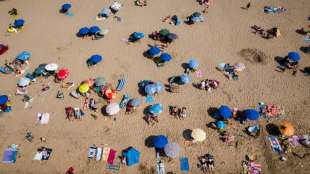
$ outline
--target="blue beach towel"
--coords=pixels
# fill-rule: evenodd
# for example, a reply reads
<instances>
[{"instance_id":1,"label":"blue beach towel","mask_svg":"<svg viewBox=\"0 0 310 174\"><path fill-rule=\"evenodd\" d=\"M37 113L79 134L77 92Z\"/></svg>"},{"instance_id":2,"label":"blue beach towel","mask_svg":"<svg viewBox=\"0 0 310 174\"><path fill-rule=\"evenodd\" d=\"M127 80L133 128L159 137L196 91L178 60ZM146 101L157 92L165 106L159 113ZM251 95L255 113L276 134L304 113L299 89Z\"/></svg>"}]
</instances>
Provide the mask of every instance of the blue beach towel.
<instances>
[{"instance_id":1,"label":"blue beach towel","mask_svg":"<svg viewBox=\"0 0 310 174\"><path fill-rule=\"evenodd\" d=\"M183 172L188 172L189 170L189 165L188 158L187 157L183 157L181 158L180 159L180 170Z\"/></svg>"},{"instance_id":2,"label":"blue beach towel","mask_svg":"<svg viewBox=\"0 0 310 174\"><path fill-rule=\"evenodd\" d=\"M116 88L117 91L120 91L124 88L126 81L124 78L121 78L118 82L118 84Z\"/></svg>"},{"instance_id":3,"label":"blue beach towel","mask_svg":"<svg viewBox=\"0 0 310 174\"><path fill-rule=\"evenodd\" d=\"M16 162L17 152L18 151L11 149L13 148L8 148L10 149L6 149L3 154L3 158L2 163L4 163L9 164L14 163Z\"/></svg>"},{"instance_id":4,"label":"blue beach towel","mask_svg":"<svg viewBox=\"0 0 310 174\"><path fill-rule=\"evenodd\" d=\"M125 94L122 99L119 105L120 105L120 108L123 109L127 106L128 100L129 102L130 98L129 94Z\"/></svg>"}]
</instances>

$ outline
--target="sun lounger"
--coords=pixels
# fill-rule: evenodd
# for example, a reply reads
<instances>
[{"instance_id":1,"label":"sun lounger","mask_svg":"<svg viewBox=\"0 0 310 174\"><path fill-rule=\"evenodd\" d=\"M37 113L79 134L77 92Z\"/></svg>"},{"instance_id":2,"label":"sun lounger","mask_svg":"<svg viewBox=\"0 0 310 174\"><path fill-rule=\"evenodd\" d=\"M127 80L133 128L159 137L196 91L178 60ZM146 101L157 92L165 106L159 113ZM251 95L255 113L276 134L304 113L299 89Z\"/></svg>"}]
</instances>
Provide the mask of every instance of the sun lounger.
<instances>
[{"instance_id":1,"label":"sun lounger","mask_svg":"<svg viewBox=\"0 0 310 174\"><path fill-rule=\"evenodd\" d=\"M12 149L13 148L8 148L7 150L6 148L3 154L3 156L2 163L11 164L16 162L17 151Z\"/></svg>"},{"instance_id":2,"label":"sun lounger","mask_svg":"<svg viewBox=\"0 0 310 174\"><path fill-rule=\"evenodd\" d=\"M110 149L110 150L107 161L108 164L113 164L116 156L117 151L116 151L112 149Z\"/></svg>"},{"instance_id":3,"label":"sun lounger","mask_svg":"<svg viewBox=\"0 0 310 174\"><path fill-rule=\"evenodd\" d=\"M121 78L118 82L118 84L116 88L117 91L120 91L124 88L126 81L124 78Z\"/></svg>"},{"instance_id":4,"label":"sun lounger","mask_svg":"<svg viewBox=\"0 0 310 174\"><path fill-rule=\"evenodd\" d=\"M186 172L186 174L189 170L189 166L188 159L187 157L184 157L180 158L180 169L182 172Z\"/></svg>"}]
</instances>

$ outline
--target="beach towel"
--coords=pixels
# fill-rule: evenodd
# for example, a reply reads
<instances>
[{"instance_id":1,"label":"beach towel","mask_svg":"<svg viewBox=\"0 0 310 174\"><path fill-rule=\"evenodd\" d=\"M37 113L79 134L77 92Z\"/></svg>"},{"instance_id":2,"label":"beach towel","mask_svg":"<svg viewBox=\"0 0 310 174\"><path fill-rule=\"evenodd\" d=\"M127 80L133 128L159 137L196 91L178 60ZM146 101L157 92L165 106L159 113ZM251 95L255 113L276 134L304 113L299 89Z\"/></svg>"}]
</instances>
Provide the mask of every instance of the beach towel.
<instances>
[{"instance_id":1,"label":"beach towel","mask_svg":"<svg viewBox=\"0 0 310 174\"><path fill-rule=\"evenodd\" d=\"M156 166L157 170L157 174L165 174L165 171L164 162L160 160L161 161L158 161Z\"/></svg>"},{"instance_id":2,"label":"beach towel","mask_svg":"<svg viewBox=\"0 0 310 174\"><path fill-rule=\"evenodd\" d=\"M37 123L42 124L48 124L50 115L49 113L37 113Z\"/></svg>"},{"instance_id":3,"label":"beach towel","mask_svg":"<svg viewBox=\"0 0 310 174\"><path fill-rule=\"evenodd\" d=\"M280 144L277 138L278 137L273 136L269 136L268 138L270 142L272 148L274 152L276 152L281 153L282 151L281 145Z\"/></svg>"},{"instance_id":4,"label":"beach towel","mask_svg":"<svg viewBox=\"0 0 310 174\"><path fill-rule=\"evenodd\" d=\"M304 36L304 41L306 42L310 42L310 36L306 35L308 36Z\"/></svg>"},{"instance_id":5,"label":"beach towel","mask_svg":"<svg viewBox=\"0 0 310 174\"><path fill-rule=\"evenodd\" d=\"M125 94L122 99L120 103L120 108L122 109L126 108L127 104L130 99L130 98L129 94Z\"/></svg>"},{"instance_id":6,"label":"beach towel","mask_svg":"<svg viewBox=\"0 0 310 174\"><path fill-rule=\"evenodd\" d=\"M89 146L88 153L88 159L92 159L95 158L96 154L97 147L93 146L91 146L90 148Z\"/></svg>"},{"instance_id":7,"label":"beach towel","mask_svg":"<svg viewBox=\"0 0 310 174\"><path fill-rule=\"evenodd\" d=\"M36 160L49 160L50 156L52 152L52 149L51 148L47 148L43 147L39 149L38 150L35 155L33 159Z\"/></svg>"},{"instance_id":8,"label":"beach towel","mask_svg":"<svg viewBox=\"0 0 310 174\"><path fill-rule=\"evenodd\" d=\"M146 103L150 103L154 102L154 100L153 96L148 95L146 98Z\"/></svg>"},{"instance_id":9,"label":"beach towel","mask_svg":"<svg viewBox=\"0 0 310 174\"><path fill-rule=\"evenodd\" d=\"M116 88L117 91L121 91L124 87L126 82L124 78L120 78L122 79L119 79L118 84Z\"/></svg>"},{"instance_id":10,"label":"beach towel","mask_svg":"<svg viewBox=\"0 0 310 174\"><path fill-rule=\"evenodd\" d=\"M102 160L106 162L108 159L110 151L111 148L109 147L104 147L102 153Z\"/></svg>"},{"instance_id":11,"label":"beach towel","mask_svg":"<svg viewBox=\"0 0 310 174\"><path fill-rule=\"evenodd\" d=\"M16 162L17 152L17 151L11 148L7 148L9 149L5 149L3 155L2 163L11 164Z\"/></svg>"},{"instance_id":12,"label":"beach towel","mask_svg":"<svg viewBox=\"0 0 310 174\"><path fill-rule=\"evenodd\" d=\"M96 161L100 161L101 160L103 148L98 147L96 153Z\"/></svg>"},{"instance_id":13,"label":"beach towel","mask_svg":"<svg viewBox=\"0 0 310 174\"><path fill-rule=\"evenodd\" d=\"M68 12L64 15L72 17L73 15L74 17L74 13L70 12Z\"/></svg>"},{"instance_id":14,"label":"beach towel","mask_svg":"<svg viewBox=\"0 0 310 174\"><path fill-rule=\"evenodd\" d=\"M180 159L180 170L183 172L188 172L189 170L189 165L188 158L187 157L183 157L181 158Z\"/></svg>"},{"instance_id":15,"label":"beach towel","mask_svg":"<svg viewBox=\"0 0 310 174\"><path fill-rule=\"evenodd\" d=\"M110 149L110 150L107 161L108 164L113 164L114 161L116 156L117 151L116 151L112 149Z\"/></svg>"},{"instance_id":16,"label":"beach towel","mask_svg":"<svg viewBox=\"0 0 310 174\"><path fill-rule=\"evenodd\" d=\"M106 169L111 170L116 172L119 171L120 167L120 164L107 164L106 167Z\"/></svg>"},{"instance_id":17,"label":"beach towel","mask_svg":"<svg viewBox=\"0 0 310 174\"><path fill-rule=\"evenodd\" d=\"M35 156L34 156L33 160L41 160L42 158L42 152L36 152Z\"/></svg>"}]
</instances>

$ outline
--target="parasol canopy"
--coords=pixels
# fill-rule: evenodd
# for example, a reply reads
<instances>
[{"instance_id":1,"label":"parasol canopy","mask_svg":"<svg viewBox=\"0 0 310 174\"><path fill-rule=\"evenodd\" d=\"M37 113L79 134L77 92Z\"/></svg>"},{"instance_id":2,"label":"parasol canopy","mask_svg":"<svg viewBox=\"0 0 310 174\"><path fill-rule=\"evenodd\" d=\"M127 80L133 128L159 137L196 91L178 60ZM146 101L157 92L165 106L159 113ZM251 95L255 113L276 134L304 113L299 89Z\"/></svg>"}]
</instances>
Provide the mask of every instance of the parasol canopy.
<instances>
[{"instance_id":1,"label":"parasol canopy","mask_svg":"<svg viewBox=\"0 0 310 174\"><path fill-rule=\"evenodd\" d=\"M92 28L91 26L89 30L91 34L95 34L101 31L101 29L97 26L92 26Z\"/></svg>"},{"instance_id":2,"label":"parasol canopy","mask_svg":"<svg viewBox=\"0 0 310 174\"><path fill-rule=\"evenodd\" d=\"M198 61L196 59L192 58L193 59L190 59L188 63L188 67L192 69L197 69L199 65Z\"/></svg>"},{"instance_id":3,"label":"parasol canopy","mask_svg":"<svg viewBox=\"0 0 310 174\"><path fill-rule=\"evenodd\" d=\"M7 95L1 95L0 98L0 105L2 105L6 103L7 103L7 102L9 99Z\"/></svg>"},{"instance_id":4,"label":"parasol canopy","mask_svg":"<svg viewBox=\"0 0 310 174\"><path fill-rule=\"evenodd\" d=\"M293 61L298 62L301 58L298 52L293 51L288 53L288 58Z\"/></svg>"},{"instance_id":5,"label":"parasol canopy","mask_svg":"<svg viewBox=\"0 0 310 174\"><path fill-rule=\"evenodd\" d=\"M283 121L280 125L280 129L281 133L285 136L290 136L294 135L295 131L294 127L292 123L288 121Z\"/></svg>"},{"instance_id":6,"label":"parasol canopy","mask_svg":"<svg viewBox=\"0 0 310 174\"><path fill-rule=\"evenodd\" d=\"M45 70L48 71L56 71L58 69L58 65L55 63L49 63L51 64L47 64L45 67Z\"/></svg>"},{"instance_id":7,"label":"parasol canopy","mask_svg":"<svg viewBox=\"0 0 310 174\"><path fill-rule=\"evenodd\" d=\"M80 29L78 33L79 36L87 36L85 35L89 34L90 30L88 27L84 27L80 28Z\"/></svg>"},{"instance_id":8,"label":"parasol canopy","mask_svg":"<svg viewBox=\"0 0 310 174\"><path fill-rule=\"evenodd\" d=\"M137 98L133 98L135 99L130 99L128 103L130 105L134 107L137 107L141 105L141 100Z\"/></svg>"},{"instance_id":9,"label":"parasol canopy","mask_svg":"<svg viewBox=\"0 0 310 174\"><path fill-rule=\"evenodd\" d=\"M166 136L162 135L157 135L159 136L155 136L152 140L152 143L154 147L158 149L162 149L164 148L167 143L168 145L168 140Z\"/></svg>"},{"instance_id":10,"label":"parasol canopy","mask_svg":"<svg viewBox=\"0 0 310 174\"><path fill-rule=\"evenodd\" d=\"M22 51L21 53L17 55L16 60L22 61L23 62L29 60L29 59L31 55L31 53L27 51Z\"/></svg>"},{"instance_id":11,"label":"parasol canopy","mask_svg":"<svg viewBox=\"0 0 310 174\"><path fill-rule=\"evenodd\" d=\"M151 47L147 52L147 54L153 58L158 56L160 54L161 50L157 47Z\"/></svg>"},{"instance_id":12,"label":"parasol canopy","mask_svg":"<svg viewBox=\"0 0 310 174\"><path fill-rule=\"evenodd\" d=\"M18 82L18 86L21 87L25 87L29 85L31 80L29 78L25 77L21 78Z\"/></svg>"},{"instance_id":13,"label":"parasol canopy","mask_svg":"<svg viewBox=\"0 0 310 174\"><path fill-rule=\"evenodd\" d=\"M106 109L106 113L109 115L113 115L117 114L120 110L120 107L118 103L109 103L111 104L107 105Z\"/></svg>"},{"instance_id":14,"label":"parasol canopy","mask_svg":"<svg viewBox=\"0 0 310 174\"><path fill-rule=\"evenodd\" d=\"M226 119L232 118L232 113L231 109L227 106L225 105L221 105L219 109L219 114L221 118Z\"/></svg>"},{"instance_id":15,"label":"parasol canopy","mask_svg":"<svg viewBox=\"0 0 310 174\"><path fill-rule=\"evenodd\" d=\"M175 158L179 155L180 150L180 146L176 143L174 141L173 143L169 143L165 145L164 150L165 153L168 157Z\"/></svg>"},{"instance_id":16,"label":"parasol canopy","mask_svg":"<svg viewBox=\"0 0 310 174\"><path fill-rule=\"evenodd\" d=\"M251 120L258 120L259 116L260 116L258 112L254 109L247 109L243 111L243 116L248 119Z\"/></svg>"},{"instance_id":17,"label":"parasol canopy","mask_svg":"<svg viewBox=\"0 0 310 174\"><path fill-rule=\"evenodd\" d=\"M19 28L24 26L25 20L23 19L16 19L14 22L14 26L15 28Z\"/></svg>"},{"instance_id":18,"label":"parasol canopy","mask_svg":"<svg viewBox=\"0 0 310 174\"><path fill-rule=\"evenodd\" d=\"M144 89L146 94L149 95L153 95L157 92L157 88L156 84L149 84L147 85L146 85Z\"/></svg>"},{"instance_id":19,"label":"parasol canopy","mask_svg":"<svg viewBox=\"0 0 310 174\"><path fill-rule=\"evenodd\" d=\"M192 130L191 137L195 140L193 141L201 142L205 140L206 139L206 135L205 131L199 128L194 129Z\"/></svg>"},{"instance_id":20,"label":"parasol canopy","mask_svg":"<svg viewBox=\"0 0 310 174\"><path fill-rule=\"evenodd\" d=\"M154 115L158 115L163 112L163 107L161 103L156 103L158 104L155 104L149 107L149 109L148 109L150 113Z\"/></svg>"},{"instance_id":21,"label":"parasol canopy","mask_svg":"<svg viewBox=\"0 0 310 174\"><path fill-rule=\"evenodd\" d=\"M170 54L166 53L162 53L160 56L161 61L166 62L170 61L172 58Z\"/></svg>"},{"instance_id":22,"label":"parasol canopy","mask_svg":"<svg viewBox=\"0 0 310 174\"><path fill-rule=\"evenodd\" d=\"M87 83L84 83L80 85L78 90L79 90L80 93L83 94L87 93L89 91L90 87Z\"/></svg>"},{"instance_id":23,"label":"parasol canopy","mask_svg":"<svg viewBox=\"0 0 310 174\"><path fill-rule=\"evenodd\" d=\"M180 77L180 83L185 84L189 83L191 81L189 76L186 74L182 74Z\"/></svg>"},{"instance_id":24,"label":"parasol canopy","mask_svg":"<svg viewBox=\"0 0 310 174\"><path fill-rule=\"evenodd\" d=\"M170 31L167 29L161 29L159 32L160 36L165 37L169 35Z\"/></svg>"},{"instance_id":25,"label":"parasol canopy","mask_svg":"<svg viewBox=\"0 0 310 174\"><path fill-rule=\"evenodd\" d=\"M63 68L61 69L57 72L56 76L59 80L63 80L67 78L69 74L69 70L67 68Z\"/></svg>"},{"instance_id":26,"label":"parasol canopy","mask_svg":"<svg viewBox=\"0 0 310 174\"><path fill-rule=\"evenodd\" d=\"M61 9L62 11L66 11L70 9L72 6L70 3L66 3L62 5Z\"/></svg>"},{"instance_id":27,"label":"parasol canopy","mask_svg":"<svg viewBox=\"0 0 310 174\"><path fill-rule=\"evenodd\" d=\"M99 87L100 86L105 86L106 84L106 79L103 77L97 77L95 80L95 86Z\"/></svg>"}]
</instances>

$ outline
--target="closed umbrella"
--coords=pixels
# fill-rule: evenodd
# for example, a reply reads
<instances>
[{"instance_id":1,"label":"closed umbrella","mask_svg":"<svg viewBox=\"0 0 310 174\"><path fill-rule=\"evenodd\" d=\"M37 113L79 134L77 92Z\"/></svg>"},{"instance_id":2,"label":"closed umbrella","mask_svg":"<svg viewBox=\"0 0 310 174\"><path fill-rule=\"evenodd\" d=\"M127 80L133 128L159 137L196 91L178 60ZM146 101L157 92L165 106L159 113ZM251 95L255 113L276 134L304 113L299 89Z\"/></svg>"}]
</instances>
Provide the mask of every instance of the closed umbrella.
<instances>
[{"instance_id":1,"label":"closed umbrella","mask_svg":"<svg viewBox=\"0 0 310 174\"><path fill-rule=\"evenodd\" d=\"M133 98L135 99L131 99L128 103L130 105L134 107L137 107L141 105L141 100L137 98Z\"/></svg>"},{"instance_id":2,"label":"closed umbrella","mask_svg":"<svg viewBox=\"0 0 310 174\"><path fill-rule=\"evenodd\" d=\"M16 19L14 22L14 26L15 28L19 28L24 26L25 20L23 19Z\"/></svg>"},{"instance_id":3,"label":"closed umbrella","mask_svg":"<svg viewBox=\"0 0 310 174\"><path fill-rule=\"evenodd\" d=\"M106 113L109 115L113 115L117 114L120 110L120 107L118 103L109 103L111 104L107 105L106 109Z\"/></svg>"},{"instance_id":4,"label":"closed umbrella","mask_svg":"<svg viewBox=\"0 0 310 174\"><path fill-rule=\"evenodd\" d=\"M194 129L192 130L191 137L195 140L193 141L201 142L205 140L206 139L206 135L205 131L199 128Z\"/></svg>"},{"instance_id":5,"label":"closed umbrella","mask_svg":"<svg viewBox=\"0 0 310 174\"><path fill-rule=\"evenodd\" d=\"M1 95L0 98L0 105L2 105L6 103L7 103L7 102L9 99L7 95Z\"/></svg>"},{"instance_id":6,"label":"closed umbrella","mask_svg":"<svg viewBox=\"0 0 310 174\"><path fill-rule=\"evenodd\" d=\"M49 71L56 71L58 69L58 65L54 63L50 63L51 64L47 64L45 67L46 70Z\"/></svg>"},{"instance_id":7,"label":"closed umbrella","mask_svg":"<svg viewBox=\"0 0 310 174\"><path fill-rule=\"evenodd\" d=\"M56 75L59 80L63 80L67 78L69 74L69 70L66 68L62 68L64 69L60 69L57 73Z\"/></svg>"},{"instance_id":8,"label":"closed umbrella","mask_svg":"<svg viewBox=\"0 0 310 174\"><path fill-rule=\"evenodd\" d=\"M154 95L157 91L156 85L154 84L149 84L145 86L145 93L148 95Z\"/></svg>"},{"instance_id":9,"label":"closed umbrella","mask_svg":"<svg viewBox=\"0 0 310 174\"><path fill-rule=\"evenodd\" d=\"M295 131L294 127L292 123L288 121L283 121L280 125L280 129L281 133L285 136L290 136L294 135Z\"/></svg>"},{"instance_id":10,"label":"closed umbrella","mask_svg":"<svg viewBox=\"0 0 310 174\"><path fill-rule=\"evenodd\" d=\"M149 107L149 112L154 115L158 115L163 112L163 108L162 104L158 103L156 104L155 104Z\"/></svg>"},{"instance_id":11,"label":"closed umbrella","mask_svg":"<svg viewBox=\"0 0 310 174\"><path fill-rule=\"evenodd\" d=\"M90 86L86 83L84 83L80 85L79 87L79 91L82 95L83 94L87 93L90 88Z\"/></svg>"},{"instance_id":12,"label":"closed umbrella","mask_svg":"<svg viewBox=\"0 0 310 174\"><path fill-rule=\"evenodd\" d=\"M289 59L293 61L298 62L301 58L298 52L291 51L293 52L289 52L288 55Z\"/></svg>"},{"instance_id":13,"label":"closed umbrella","mask_svg":"<svg viewBox=\"0 0 310 174\"><path fill-rule=\"evenodd\" d=\"M192 69L197 69L199 65L198 61L195 59L190 59L188 63L188 67Z\"/></svg>"},{"instance_id":14,"label":"closed umbrella","mask_svg":"<svg viewBox=\"0 0 310 174\"><path fill-rule=\"evenodd\" d=\"M88 27L83 27L79 30L78 35L80 36L84 36L88 34L89 34L90 30Z\"/></svg>"},{"instance_id":15,"label":"closed umbrella","mask_svg":"<svg viewBox=\"0 0 310 174\"><path fill-rule=\"evenodd\" d=\"M248 119L251 120L257 120L258 119L260 115L259 114L256 110L252 109L248 109L243 111L243 116Z\"/></svg>"},{"instance_id":16,"label":"closed umbrella","mask_svg":"<svg viewBox=\"0 0 310 174\"><path fill-rule=\"evenodd\" d=\"M174 141L173 143L169 143L165 145L164 150L165 153L168 157L175 158L179 155L180 150L180 146L176 143Z\"/></svg>"},{"instance_id":17,"label":"closed umbrella","mask_svg":"<svg viewBox=\"0 0 310 174\"><path fill-rule=\"evenodd\" d=\"M165 37L169 35L170 31L167 29L161 29L159 32L160 36Z\"/></svg>"},{"instance_id":18,"label":"closed umbrella","mask_svg":"<svg viewBox=\"0 0 310 174\"><path fill-rule=\"evenodd\" d=\"M221 105L223 106L220 106L219 110L219 114L221 118L226 119L232 118L232 113L231 109L227 106L225 105Z\"/></svg>"},{"instance_id":19,"label":"closed umbrella","mask_svg":"<svg viewBox=\"0 0 310 174\"><path fill-rule=\"evenodd\" d=\"M189 76L186 74L182 74L180 77L180 83L185 84L189 83L191 81Z\"/></svg>"},{"instance_id":20,"label":"closed umbrella","mask_svg":"<svg viewBox=\"0 0 310 174\"><path fill-rule=\"evenodd\" d=\"M166 53L162 53L160 56L161 61L166 62L170 61L172 58L170 54Z\"/></svg>"},{"instance_id":21,"label":"closed umbrella","mask_svg":"<svg viewBox=\"0 0 310 174\"><path fill-rule=\"evenodd\" d=\"M31 53L27 51L22 51L21 53L17 55L16 60L22 61L23 62L29 60L29 59L31 55Z\"/></svg>"},{"instance_id":22,"label":"closed umbrella","mask_svg":"<svg viewBox=\"0 0 310 174\"><path fill-rule=\"evenodd\" d=\"M153 58L158 56L160 53L161 52L159 48L157 47L151 47L147 52L149 56L153 57Z\"/></svg>"},{"instance_id":23,"label":"closed umbrella","mask_svg":"<svg viewBox=\"0 0 310 174\"><path fill-rule=\"evenodd\" d=\"M95 34L101 31L101 29L97 26L94 26L90 27L90 32L91 34Z\"/></svg>"},{"instance_id":24,"label":"closed umbrella","mask_svg":"<svg viewBox=\"0 0 310 174\"><path fill-rule=\"evenodd\" d=\"M21 87L25 87L29 85L31 80L29 78L25 77L21 78L18 82L18 86Z\"/></svg>"},{"instance_id":25,"label":"closed umbrella","mask_svg":"<svg viewBox=\"0 0 310 174\"><path fill-rule=\"evenodd\" d=\"M164 148L167 143L168 145L168 140L166 136L162 135L157 135L159 136L155 136L152 140L152 143L154 147L158 149L162 149Z\"/></svg>"},{"instance_id":26,"label":"closed umbrella","mask_svg":"<svg viewBox=\"0 0 310 174\"><path fill-rule=\"evenodd\" d=\"M97 86L97 87L106 85L106 81L104 77L97 77L95 80L95 86Z\"/></svg>"}]
</instances>

